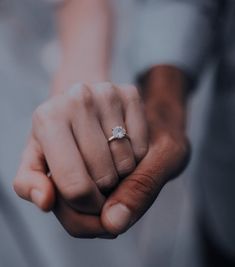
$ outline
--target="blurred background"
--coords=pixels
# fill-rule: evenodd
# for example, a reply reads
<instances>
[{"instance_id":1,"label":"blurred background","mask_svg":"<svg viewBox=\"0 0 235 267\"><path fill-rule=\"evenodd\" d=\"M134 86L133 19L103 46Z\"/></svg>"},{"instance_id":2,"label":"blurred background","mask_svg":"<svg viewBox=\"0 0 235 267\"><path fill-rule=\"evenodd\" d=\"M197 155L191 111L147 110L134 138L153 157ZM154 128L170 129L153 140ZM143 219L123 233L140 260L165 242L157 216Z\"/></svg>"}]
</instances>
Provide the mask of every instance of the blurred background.
<instances>
[{"instance_id":1,"label":"blurred background","mask_svg":"<svg viewBox=\"0 0 235 267\"><path fill-rule=\"evenodd\" d=\"M195 217L196 211L194 200L195 188L195 169L200 158L199 154L200 146L207 120L208 109L210 109L211 84L211 77L214 71L213 66L209 66L200 80L197 90L190 105L188 122L188 130L194 151L190 165L182 176L166 185L159 197L147 214L128 232L114 241L96 240L84 240L74 239L68 236L52 214L43 214L32 205L18 199L12 189L12 181L17 169L21 152L24 146L27 134L29 132L32 112L48 95L51 74L57 66L59 54L54 23L54 4L44 1L22 0L0 1L0 148L0 267L26 266L77 267L118 267L122 266L135 267L151 266L172 267L201 267L201 249L198 237ZM116 36L114 41L113 58L113 81L129 83L133 81L134 74L129 66L129 59L128 55L132 32L133 22L138 13L134 0L119 0L114 3L116 21L115 26Z\"/></svg>"}]
</instances>

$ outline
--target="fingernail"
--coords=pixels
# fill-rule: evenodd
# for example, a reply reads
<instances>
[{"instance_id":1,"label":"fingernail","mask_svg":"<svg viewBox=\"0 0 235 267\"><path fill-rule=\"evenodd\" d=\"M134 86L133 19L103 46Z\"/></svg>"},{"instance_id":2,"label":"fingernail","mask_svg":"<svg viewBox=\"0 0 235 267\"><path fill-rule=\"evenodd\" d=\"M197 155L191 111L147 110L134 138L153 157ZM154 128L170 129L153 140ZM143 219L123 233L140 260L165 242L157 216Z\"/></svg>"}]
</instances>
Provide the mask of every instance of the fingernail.
<instances>
[{"instance_id":1,"label":"fingernail","mask_svg":"<svg viewBox=\"0 0 235 267\"><path fill-rule=\"evenodd\" d=\"M36 189L32 189L31 192L31 194L30 194L32 202L35 204L40 208L41 208L44 198L44 196L42 192L40 190Z\"/></svg>"},{"instance_id":2,"label":"fingernail","mask_svg":"<svg viewBox=\"0 0 235 267\"><path fill-rule=\"evenodd\" d=\"M131 222L131 213L129 209L127 207L120 203L119 203L112 206L107 210L106 214L107 218L114 229L118 231L118 232L122 232L126 230L129 226Z\"/></svg>"}]
</instances>

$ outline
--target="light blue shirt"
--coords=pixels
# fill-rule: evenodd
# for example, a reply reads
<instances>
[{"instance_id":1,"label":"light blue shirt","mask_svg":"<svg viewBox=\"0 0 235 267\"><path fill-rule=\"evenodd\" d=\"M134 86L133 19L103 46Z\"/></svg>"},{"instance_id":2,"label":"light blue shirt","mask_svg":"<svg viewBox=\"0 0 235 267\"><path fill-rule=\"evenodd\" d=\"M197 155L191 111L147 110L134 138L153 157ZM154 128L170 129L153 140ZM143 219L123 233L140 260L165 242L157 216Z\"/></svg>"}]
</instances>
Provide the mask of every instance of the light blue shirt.
<instances>
[{"instance_id":1,"label":"light blue shirt","mask_svg":"<svg viewBox=\"0 0 235 267\"><path fill-rule=\"evenodd\" d=\"M235 1L231 0L159 0L139 1L139 11L136 21L135 36L132 48L132 67L136 76L140 75L150 68L156 65L166 64L174 66L182 70L196 80L199 79L206 64L213 58L216 71L213 81L213 90L211 98L211 105L207 121L204 139L202 146L195 179L199 209L213 239L233 256L235 252L235 230L234 226L235 218L234 206L235 196L235 127L234 123L235 111Z\"/></svg>"}]
</instances>

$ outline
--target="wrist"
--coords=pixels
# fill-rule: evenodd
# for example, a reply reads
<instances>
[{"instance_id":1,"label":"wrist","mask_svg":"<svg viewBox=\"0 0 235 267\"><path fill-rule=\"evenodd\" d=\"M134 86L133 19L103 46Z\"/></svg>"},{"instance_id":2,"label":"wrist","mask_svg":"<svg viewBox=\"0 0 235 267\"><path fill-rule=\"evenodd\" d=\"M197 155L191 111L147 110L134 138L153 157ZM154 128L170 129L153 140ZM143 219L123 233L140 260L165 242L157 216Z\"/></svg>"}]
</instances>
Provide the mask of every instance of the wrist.
<instances>
[{"instance_id":1,"label":"wrist","mask_svg":"<svg viewBox=\"0 0 235 267\"><path fill-rule=\"evenodd\" d=\"M157 121L161 126L173 129L181 132L185 132L186 116L187 110L188 88L188 79L186 75L180 70L174 67L168 66L156 66L149 71L146 75L144 79L143 88L143 98L144 98L147 116L150 121Z\"/></svg>"},{"instance_id":2,"label":"wrist","mask_svg":"<svg viewBox=\"0 0 235 267\"><path fill-rule=\"evenodd\" d=\"M51 95L55 95L63 93L71 88L74 84L79 83L83 83L87 84L92 83L108 81L109 74L108 73L105 68L100 68L87 70L79 66L63 65L58 69L54 75L51 86Z\"/></svg>"},{"instance_id":3,"label":"wrist","mask_svg":"<svg viewBox=\"0 0 235 267\"><path fill-rule=\"evenodd\" d=\"M144 90L143 95L147 102L151 100L154 102L158 102L158 100L170 100L180 105L186 105L188 97L189 90L189 79L185 73L179 69L175 67L166 65L160 65L154 67L148 71L144 77L143 81Z\"/></svg>"},{"instance_id":4,"label":"wrist","mask_svg":"<svg viewBox=\"0 0 235 267\"><path fill-rule=\"evenodd\" d=\"M61 57L60 67L54 77L52 89L54 93L62 92L70 87L75 83L79 82L90 83L94 82L107 81L109 76L111 47L112 29L112 11L111 6L108 0L78 0L70 0L58 10L56 18L58 35L60 45Z\"/></svg>"}]
</instances>

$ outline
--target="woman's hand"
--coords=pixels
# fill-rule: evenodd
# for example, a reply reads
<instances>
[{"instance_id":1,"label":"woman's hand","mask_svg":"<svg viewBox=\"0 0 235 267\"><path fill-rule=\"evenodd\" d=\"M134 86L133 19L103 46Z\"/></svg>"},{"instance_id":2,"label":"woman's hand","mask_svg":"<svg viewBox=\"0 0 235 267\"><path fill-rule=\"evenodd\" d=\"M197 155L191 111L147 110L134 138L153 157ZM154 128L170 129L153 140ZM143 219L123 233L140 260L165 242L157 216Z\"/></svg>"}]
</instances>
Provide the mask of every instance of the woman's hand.
<instances>
[{"instance_id":1,"label":"woman's hand","mask_svg":"<svg viewBox=\"0 0 235 267\"><path fill-rule=\"evenodd\" d=\"M99 218L94 215L99 215L105 200L104 195L114 189L122 178L128 175L136 168L136 164L144 157L148 149L148 140L146 123L141 99L136 88L130 85L124 85L116 86L110 83L98 83L89 85L77 84L65 93L53 97L37 108L33 116L33 123L31 137L23 155L22 160L14 185L15 190L19 196L33 202L43 210L49 210L54 206L54 211L63 225L72 235L81 236L90 236L102 235L106 232L101 225ZM126 129L130 139L125 138L108 142L108 138L112 136L112 127L121 126ZM46 175L50 172L50 178Z\"/></svg>"}]
</instances>

